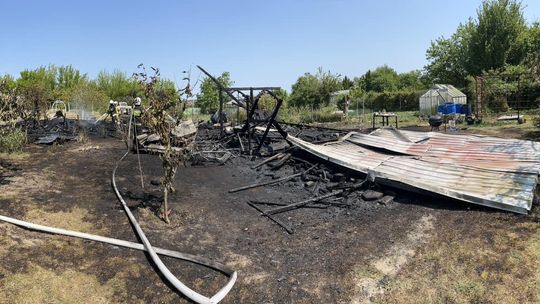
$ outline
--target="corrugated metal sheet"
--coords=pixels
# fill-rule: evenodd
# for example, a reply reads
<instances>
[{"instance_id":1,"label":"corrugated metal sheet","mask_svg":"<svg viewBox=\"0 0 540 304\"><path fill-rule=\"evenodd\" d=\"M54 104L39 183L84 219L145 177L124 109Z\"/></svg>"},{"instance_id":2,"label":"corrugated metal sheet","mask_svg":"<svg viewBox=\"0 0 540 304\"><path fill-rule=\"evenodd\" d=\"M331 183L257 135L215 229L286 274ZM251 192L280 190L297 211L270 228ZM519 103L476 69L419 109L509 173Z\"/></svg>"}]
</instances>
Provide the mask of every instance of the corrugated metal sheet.
<instances>
[{"instance_id":1,"label":"corrugated metal sheet","mask_svg":"<svg viewBox=\"0 0 540 304\"><path fill-rule=\"evenodd\" d=\"M312 144L291 136L287 139L297 146L319 157L348 168L367 174L371 174L380 182L398 186L431 192L467 202L525 214L530 210L532 203L540 169L540 146L538 142L469 135L452 135L430 132L418 132L380 129L368 135L352 133L335 143L320 145Z\"/></svg>"}]
</instances>

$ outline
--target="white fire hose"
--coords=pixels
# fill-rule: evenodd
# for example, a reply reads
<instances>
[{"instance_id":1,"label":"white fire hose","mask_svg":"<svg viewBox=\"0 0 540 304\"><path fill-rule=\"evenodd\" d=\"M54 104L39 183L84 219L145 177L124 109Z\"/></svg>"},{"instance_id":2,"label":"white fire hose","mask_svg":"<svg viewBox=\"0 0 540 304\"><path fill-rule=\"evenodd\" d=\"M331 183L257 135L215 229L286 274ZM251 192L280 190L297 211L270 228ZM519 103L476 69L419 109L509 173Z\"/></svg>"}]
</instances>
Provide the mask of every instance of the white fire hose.
<instances>
[{"instance_id":1,"label":"white fire hose","mask_svg":"<svg viewBox=\"0 0 540 304\"><path fill-rule=\"evenodd\" d=\"M209 298L198 293L188 287L176 278L163 263L152 246L130 210L118 190L115 181L115 175L121 161L129 154L129 149L120 159L117 163L112 174L112 184L115 192L131 222L143 244L145 249L148 253L155 264L168 281L179 291L186 296L197 303L204 304L217 303L221 301L233 287L237 277L237 273L233 272L230 276L229 282L213 296Z\"/></svg>"},{"instance_id":2,"label":"white fire hose","mask_svg":"<svg viewBox=\"0 0 540 304\"><path fill-rule=\"evenodd\" d=\"M152 260L166 279L180 292L193 301L200 304L208 304L219 303L229 292L235 284L237 277L237 272L229 268L222 264L203 257L155 247L151 245L117 188L115 178L116 172L120 163L129 153L129 146L127 152L118 160L112 173L112 185L116 195L120 201L131 223L135 229L137 234L142 241L142 244L138 243L106 237L68 230L40 225L0 215L0 220L6 222L29 229L39 231L55 234L80 238L148 252ZM159 258L158 254L189 261L217 270L229 276L229 280L226 285L219 290L216 294L209 298L191 289L175 277Z\"/></svg>"}]
</instances>

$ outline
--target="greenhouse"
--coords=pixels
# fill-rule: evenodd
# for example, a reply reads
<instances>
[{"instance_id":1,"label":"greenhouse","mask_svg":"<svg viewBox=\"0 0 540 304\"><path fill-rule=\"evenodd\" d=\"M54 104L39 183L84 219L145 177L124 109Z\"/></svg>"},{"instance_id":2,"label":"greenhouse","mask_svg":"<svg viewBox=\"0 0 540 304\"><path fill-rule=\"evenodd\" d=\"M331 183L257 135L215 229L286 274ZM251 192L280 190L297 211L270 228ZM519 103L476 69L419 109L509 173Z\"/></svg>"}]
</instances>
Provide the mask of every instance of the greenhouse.
<instances>
[{"instance_id":1,"label":"greenhouse","mask_svg":"<svg viewBox=\"0 0 540 304\"><path fill-rule=\"evenodd\" d=\"M436 84L419 98L419 111L421 115L432 115L437 113L438 106L447 103L463 104L467 104L467 99L466 95L451 85L443 84Z\"/></svg>"}]
</instances>

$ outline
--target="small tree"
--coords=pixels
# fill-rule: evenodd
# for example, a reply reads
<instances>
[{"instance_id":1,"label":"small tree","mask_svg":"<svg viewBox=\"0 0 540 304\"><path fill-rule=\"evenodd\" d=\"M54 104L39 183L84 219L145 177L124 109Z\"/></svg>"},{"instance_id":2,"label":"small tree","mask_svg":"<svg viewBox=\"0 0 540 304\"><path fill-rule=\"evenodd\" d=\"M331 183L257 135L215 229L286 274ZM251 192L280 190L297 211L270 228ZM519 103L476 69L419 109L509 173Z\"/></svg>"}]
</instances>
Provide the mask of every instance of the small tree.
<instances>
[{"instance_id":1,"label":"small tree","mask_svg":"<svg viewBox=\"0 0 540 304\"><path fill-rule=\"evenodd\" d=\"M20 150L26 142L26 133L16 126L19 118L23 117L24 114L23 99L17 97L14 80L9 77L0 77L0 122L7 123L2 127L0 127L0 152L4 152L11 153ZM0 172L3 166L0 163Z\"/></svg>"},{"instance_id":2,"label":"small tree","mask_svg":"<svg viewBox=\"0 0 540 304\"><path fill-rule=\"evenodd\" d=\"M213 80L206 76L202 81L200 87L200 92L197 96L196 106L200 107L202 113L214 114L219 108L219 89L213 81ZM218 82L225 87L229 87L234 83L230 78L230 72L223 72L221 76L217 77ZM224 94L224 101L227 102L230 100L230 97Z\"/></svg>"},{"instance_id":3,"label":"small tree","mask_svg":"<svg viewBox=\"0 0 540 304\"><path fill-rule=\"evenodd\" d=\"M329 71L325 71L320 67L316 74L306 73L298 78L296 82L292 86L292 91L289 100L289 105L295 107L310 106L316 108L328 105L332 93L342 88L342 80L340 74L333 74Z\"/></svg>"},{"instance_id":4,"label":"small tree","mask_svg":"<svg viewBox=\"0 0 540 304\"><path fill-rule=\"evenodd\" d=\"M0 77L0 121L8 123L9 129L14 129L19 118L24 118L25 110L23 104L23 99L17 96L16 86L14 80L10 77L4 76L6 77Z\"/></svg>"},{"instance_id":5,"label":"small tree","mask_svg":"<svg viewBox=\"0 0 540 304\"><path fill-rule=\"evenodd\" d=\"M159 69L152 67L153 75L148 75L143 65L139 65L143 72L133 74L143 89L144 96L147 102L148 107L144 114L143 119L149 128L160 136L162 145L165 147L164 153L160 154L164 171L164 174L161 180L161 184L164 192L164 198L161 210L163 219L166 223L170 223L168 204L168 195L175 191L174 186L174 180L178 167L183 160L183 154L178 152L172 148L172 141L171 134L172 130L175 126L174 122L170 120L168 114L173 113L179 101L178 96L176 91L170 89L166 82L160 80L160 76ZM189 88L187 87L179 92L181 94L189 93Z\"/></svg>"},{"instance_id":6,"label":"small tree","mask_svg":"<svg viewBox=\"0 0 540 304\"><path fill-rule=\"evenodd\" d=\"M20 73L20 76L17 80L17 94L23 98L26 112L30 113L35 122L39 122L41 113L46 119L46 112L50 104L54 99L53 93L55 88L55 81L57 68L53 66L49 66L47 67L40 67L34 70L25 70Z\"/></svg>"}]
</instances>

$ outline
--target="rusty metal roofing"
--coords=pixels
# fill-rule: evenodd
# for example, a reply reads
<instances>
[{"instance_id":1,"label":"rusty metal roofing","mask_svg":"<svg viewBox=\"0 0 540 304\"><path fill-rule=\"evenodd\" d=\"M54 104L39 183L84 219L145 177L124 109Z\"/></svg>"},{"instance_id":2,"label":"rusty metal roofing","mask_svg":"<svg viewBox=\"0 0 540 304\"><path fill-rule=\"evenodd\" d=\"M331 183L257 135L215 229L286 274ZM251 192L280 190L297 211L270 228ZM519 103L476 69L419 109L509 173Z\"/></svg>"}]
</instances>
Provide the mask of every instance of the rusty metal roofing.
<instances>
[{"instance_id":1,"label":"rusty metal roofing","mask_svg":"<svg viewBox=\"0 0 540 304\"><path fill-rule=\"evenodd\" d=\"M530 210L538 180L538 175L540 168L540 143L531 141L507 139L473 135L452 135L433 132L420 132L379 129L368 135L353 132L336 142L320 145L312 144L291 136L287 138L295 145L310 153L334 163L375 177L379 182L401 187L434 193L462 201L525 214Z\"/></svg>"}]
</instances>

